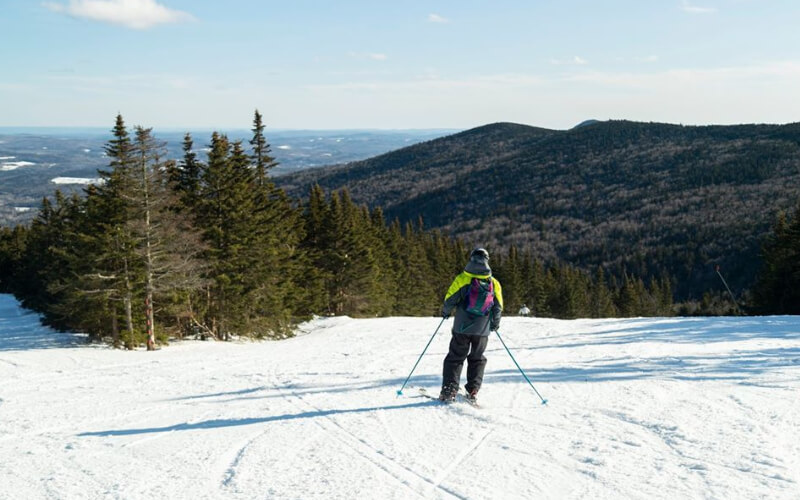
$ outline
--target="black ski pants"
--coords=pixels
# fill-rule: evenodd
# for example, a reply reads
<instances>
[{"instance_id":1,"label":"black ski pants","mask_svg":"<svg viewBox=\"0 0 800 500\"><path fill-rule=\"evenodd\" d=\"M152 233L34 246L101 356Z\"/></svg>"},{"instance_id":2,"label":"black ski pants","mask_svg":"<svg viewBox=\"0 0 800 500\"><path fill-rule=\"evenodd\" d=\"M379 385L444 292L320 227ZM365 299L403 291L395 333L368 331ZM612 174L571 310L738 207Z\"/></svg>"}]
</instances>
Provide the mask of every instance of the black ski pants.
<instances>
[{"instance_id":1,"label":"black ski pants","mask_svg":"<svg viewBox=\"0 0 800 500\"><path fill-rule=\"evenodd\" d=\"M453 332L449 347L449 351L443 362L443 389L448 389L455 392L458 388L464 361L468 361L466 392L480 389L487 360L484 354L488 341L488 336L458 334Z\"/></svg>"}]
</instances>

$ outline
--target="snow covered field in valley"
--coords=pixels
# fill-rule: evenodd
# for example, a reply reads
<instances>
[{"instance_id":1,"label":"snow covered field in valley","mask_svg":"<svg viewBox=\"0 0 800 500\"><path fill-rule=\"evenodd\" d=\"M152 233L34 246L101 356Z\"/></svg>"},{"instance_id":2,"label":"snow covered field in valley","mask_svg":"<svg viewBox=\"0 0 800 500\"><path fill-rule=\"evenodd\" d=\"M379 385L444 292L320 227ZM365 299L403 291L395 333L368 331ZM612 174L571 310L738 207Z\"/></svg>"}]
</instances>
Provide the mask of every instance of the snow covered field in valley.
<instances>
[{"instance_id":1,"label":"snow covered field in valley","mask_svg":"<svg viewBox=\"0 0 800 500\"><path fill-rule=\"evenodd\" d=\"M418 386L438 395L442 359L448 346L450 319L432 343L401 397L395 395L441 319L435 318L319 319L303 324L299 337L277 342L242 343L180 342L154 352L128 352L81 344L80 336L50 333L39 325L36 316L20 310L11 296L0 296L0 498L5 499L177 499L303 499L406 498L533 499L800 499L800 317L561 320L507 317L502 321L502 337L548 403L544 406L522 377L496 337L491 338L480 410L462 403L445 406L419 395Z\"/></svg>"}]
</instances>

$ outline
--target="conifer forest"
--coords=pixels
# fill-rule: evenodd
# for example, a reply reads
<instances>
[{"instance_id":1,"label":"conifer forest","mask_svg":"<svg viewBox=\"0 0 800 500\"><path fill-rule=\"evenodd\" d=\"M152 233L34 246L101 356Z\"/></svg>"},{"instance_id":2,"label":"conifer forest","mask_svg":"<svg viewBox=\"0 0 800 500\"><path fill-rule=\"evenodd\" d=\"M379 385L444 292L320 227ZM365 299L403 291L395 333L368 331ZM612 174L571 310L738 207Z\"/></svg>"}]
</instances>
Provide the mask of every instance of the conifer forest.
<instances>
[{"instance_id":1,"label":"conifer forest","mask_svg":"<svg viewBox=\"0 0 800 500\"><path fill-rule=\"evenodd\" d=\"M181 159L169 159L151 128L128 127L118 115L105 148L109 166L98 173L102 181L87 187L82 195L57 192L43 200L39 213L30 224L0 229L0 292L15 294L27 307L41 313L48 324L58 329L87 332L93 340L131 349L144 345L150 350L171 338L280 338L291 335L293 324L316 315L346 315L354 317L439 315L443 296L454 276L462 270L472 245L427 227L421 218L413 223L386 219L381 207L355 204L346 188L328 192L315 184L305 196L295 199L273 182L269 173L277 164L266 138L261 113L255 111L250 141L230 141L223 133L211 133L202 158L191 134L185 134ZM579 269L565 262L540 260L530 249L514 245L500 249L490 248L492 273L502 282L506 314L514 314L525 303L536 316L561 318L659 316L697 312L673 302L674 276L642 277L623 272L611 274L600 266L593 270ZM800 223L796 214L782 214L763 250L764 266L745 310L762 313L800 313L797 282L800 278ZM709 297L704 309L733 315L741 312L736 302L723 300L715 306Z\"/></svg>"}]
</instances>

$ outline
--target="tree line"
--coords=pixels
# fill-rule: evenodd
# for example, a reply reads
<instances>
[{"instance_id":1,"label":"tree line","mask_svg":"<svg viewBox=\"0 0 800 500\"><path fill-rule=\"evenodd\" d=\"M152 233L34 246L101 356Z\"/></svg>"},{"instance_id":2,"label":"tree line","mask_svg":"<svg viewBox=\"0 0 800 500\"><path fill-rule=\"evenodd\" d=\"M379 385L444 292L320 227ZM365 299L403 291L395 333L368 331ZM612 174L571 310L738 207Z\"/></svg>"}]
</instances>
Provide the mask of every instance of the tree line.
<instances>
[{"instance_id":1,"label":"tree line","mask_svg":"<svg viewBox=\"0 0 800 500\"><path fill-rule=\"evenodd\" d=\"M694 303L709 313L724 309L724 303L705 298L725 291L714 269L719 264L736 296L753 287L760 267L759 251L762 238L768 234L774 213L791 208L800 196L800 124L774 125L696 126L607 121L561 131L504 123L492 124L418 144L360 161L322 169L311 169L275 179L293 196L303 196L315 182L330 190L347 185L355 201L382 206L387 217L413 221L422 214L428 228L437 228L456 237L466 237L505 251L512 245L528 249L546 262L568 262L591 273L599 266L622 282L625 271L649 281L669 276L676 302Z\"/></svg>"},{"instance_id":2,"label":"tree line","mask_svg":"<svg viewBox=\"0 0 800 500\"><path fill-rule=\"evenodd\" d=\"M781 211L777 216L770 234L766 239L762 247L763 266L751 295L750 307L755 314L788 314L793 315L800 314L800 201L791 216Z\"/></svg>"},{"instance_id":3,"label":"tree line","mask_svg":"<svg viewBox=\"0 0 800 500\"><path fill-rule=\"evenodd\" d=\"M145 344L149 350L170 337L202 336L225 340L234 335L278 338L290 335L295 322L316 315L347 315L357 317L438 314L445 291L456 274L462 270L470 249L460 240L426 229L421 219L414 223L386 222L382 208L356 204L345 189L328 193L315 184L304 201L293 199L275 185L268 174L277 164L265 137L261 113L255 111L251 138L246 145L214 131L204 160L197 155L191 134L185 134L181 159L167 159L164 146L149 129L138 126L130 130L118 115L105 151L110 165L98 173L103 181L86 188L83 196L56 194L43 200L38 216L30 224L0 229L0 291L15 294L25 306L37 311L55 328L88 333L93 340L104 340L129 349ZM527 250L520 252L513 246L504 254L491 256L494 273L504 285L507 313L513 314L525 302L536 315L565 318L672 314L672 294L669 280L653 280L647 284L634 276L610 277L600 267L593 276L563 263L543 264Z\"/></svg>"}]
</instances>

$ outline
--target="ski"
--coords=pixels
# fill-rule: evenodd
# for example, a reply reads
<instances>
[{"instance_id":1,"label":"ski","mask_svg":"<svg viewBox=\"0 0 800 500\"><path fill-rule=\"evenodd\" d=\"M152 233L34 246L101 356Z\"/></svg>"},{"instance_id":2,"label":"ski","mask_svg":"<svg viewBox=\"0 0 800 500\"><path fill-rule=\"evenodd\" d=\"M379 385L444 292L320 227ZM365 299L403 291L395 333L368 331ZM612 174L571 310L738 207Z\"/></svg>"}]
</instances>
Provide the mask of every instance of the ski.
<instances>
[{"instance_id":1,"label":"ski","mask_svg":"<svg viewBox=\"0 0 800 500\"><path fill-rule=\"evenodd\" d=\"M456 398L451 401L441 401L438 397L428 393L426 388L420 387L418 389L420 396L436 401L444 405L449 405L455 403L465 403L479 410L481 407L477 401L466 396L460 393L460 392L456 394Z\"/></svg>"}]
</instances>

